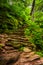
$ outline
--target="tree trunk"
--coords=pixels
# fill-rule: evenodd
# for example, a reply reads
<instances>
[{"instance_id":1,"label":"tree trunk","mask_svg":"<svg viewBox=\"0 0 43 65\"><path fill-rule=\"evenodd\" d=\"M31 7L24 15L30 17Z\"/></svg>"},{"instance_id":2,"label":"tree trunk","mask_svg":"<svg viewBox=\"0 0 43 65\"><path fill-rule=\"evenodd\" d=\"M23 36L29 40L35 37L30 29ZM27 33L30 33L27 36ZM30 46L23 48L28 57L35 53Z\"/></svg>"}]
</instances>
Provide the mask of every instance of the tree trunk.
<instances>
[{"instance_id":1,"label":"tree trunk","mask_svg":"<svg viewBox=\"0 0 43 65\"><path fill-rule=\"evenodd\" d=\"M32 7L30 15L32 15L34 13L35 1L36 0L33 0Z\"/></svg>"}]
</instances>

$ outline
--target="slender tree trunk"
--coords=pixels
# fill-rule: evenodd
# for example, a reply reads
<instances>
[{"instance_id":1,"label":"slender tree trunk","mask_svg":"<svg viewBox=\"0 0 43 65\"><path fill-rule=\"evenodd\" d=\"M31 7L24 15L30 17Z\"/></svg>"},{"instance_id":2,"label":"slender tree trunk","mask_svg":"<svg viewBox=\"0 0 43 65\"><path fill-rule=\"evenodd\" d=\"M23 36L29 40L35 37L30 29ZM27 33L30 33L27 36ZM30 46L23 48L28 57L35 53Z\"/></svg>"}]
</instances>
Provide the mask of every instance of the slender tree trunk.
<instances>
[{"instance_id":1,"label":"slender tree trunk","mask_svg":"<svg viewBox=\"0 0 43 65\"><path fill-rule=\"evenodd\" d=\"M32 15L34 13L35 1L36 0L33 0L32 7L30 15Z\"/></svg>"}]
</instances>

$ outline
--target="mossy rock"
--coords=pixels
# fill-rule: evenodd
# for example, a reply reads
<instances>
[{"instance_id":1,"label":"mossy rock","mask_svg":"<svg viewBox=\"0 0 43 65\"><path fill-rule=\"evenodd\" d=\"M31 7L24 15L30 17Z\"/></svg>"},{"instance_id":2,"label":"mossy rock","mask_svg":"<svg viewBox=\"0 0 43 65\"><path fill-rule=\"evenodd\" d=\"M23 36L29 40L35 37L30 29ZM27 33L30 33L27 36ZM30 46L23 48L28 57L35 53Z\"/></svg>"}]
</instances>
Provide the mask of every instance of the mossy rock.
<instances>
[{"instance_id":1,"label":"mossy rock","mask_svg":"<svg viewBox=\"0 0 43 65\"><path fill-rule=\"evenodd\" d=\"M11 46L13 46L14 48L18 48L22 45L21 44L16 42L17 41L12 40L11 41L7 41L6 45Z\"/></svg>"},{"instance_id":2,"label":"mossy rock","mask_svg":"<svg viewBox=\"0 0 43 65\"><path fill-rule=\"evenodd\" d=\"M1 50L4 46L4 44L0 43L0 48Z\"/></svg>"}]
</instances>

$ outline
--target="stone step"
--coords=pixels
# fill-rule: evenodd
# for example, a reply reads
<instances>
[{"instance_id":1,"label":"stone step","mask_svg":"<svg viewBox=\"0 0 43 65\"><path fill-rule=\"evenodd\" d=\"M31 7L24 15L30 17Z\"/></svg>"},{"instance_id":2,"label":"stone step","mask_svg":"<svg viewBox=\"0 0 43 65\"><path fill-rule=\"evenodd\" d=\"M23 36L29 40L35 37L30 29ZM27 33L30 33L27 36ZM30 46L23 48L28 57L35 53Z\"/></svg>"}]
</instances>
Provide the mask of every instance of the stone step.
<instances>
[{"instance_id":1,"label":"stone step","mask_svg":"<svg viewBox=\"0 0 43 65\"><path fill-rule=\"evenodd\" d=\"M20 62L24 63L25 61L25 63L28 62L32 62L32 61L40 59L41 58L37 55L35 56L34 54L33 57L28 58L30 57L26 58L22 57L20 58Z\"/></svg>"},{"instance_id":2,"label":"stone step","mask_svg":"<svg viewBox=\"0 0 43 65\"><path fill-rule=\"evenodd\" d=\"M30 52L28 53L24 53L20 55L24 58L29 58L35 54L35 52L28 51Z\"/></svg>"},{"instance_id":3,"label":"stone step","mask_svg":"<svg viewBox=\"0 0 43 65\"><path fill-rule=\"evenodd\" d=\"M9 40L12 41L16 41L23 42L27 42L28 44L29 40L28 39L19 37L14 37L16 38L8 38L8 42Z\"/></svg>"},{"instance_id":4,"label":"stone step","mask_svg":"<svg viewBox=\"0 0 43 65\"><path fill-rule=\"evenodd\" d=\"M23 42L27 42L28 43L29 42L28 39L24 38L21 38L17 37L19 38L16 37L14 38L8 38L8 41L16 41Z\"/></svg>"},{"instance_id":5,"label":"stone step","mask_svg":"<svg viewBox=\"0 0 43 65\"><path fill-rule=\"evenodd\" d=\"M14 65L43 65L43 61L42 63L40 59L38 60L36 60L32 62L22 62L18 61L18 62L11 64Z\"/></svg>"},{"instance_id":6,"label":"stone step","mask_svg":"<svg viewBox=\"0 0 43 65\"><path fill-rule=\"evenodd\" d=\"M24 33L22 32L14 32L14 34L19 35L24 35Z\"/></svg>"},{"instance_id":7,"label":"stone step","mask_svg":"<svg viewBox=\"0 0 43 65\"><path fill-rule=\"evenodd\" d=\"M17 39L26 40L27 42L28 38L19 36L12 36L14 37L10 36L10 37L6 39Z\"/></svg>"},{"instance_id":8,"label":"stone step","mask_svg":"<svg viewBox=\"0 0 43 65\"><path fill-rule=\"evenodd\" d=\"M43 64L43 57L41 58L40 59L41 63Z\"/></svg>"},{"instance_id":9,"label":"stone step","mask_svg":"<svg viewBox=\"0 0 43 65\"><path fill-rule=\"evenodd\" d=\"M10 50L8 51L13 50L14 50L14 48L9 46L5 46L4 49L6 50Z\"/></svg>"},{"instance_id":10,"label":"stone step","mask_svg":"<svg viewBox=\"0 0 43 65\"><path fill-rule=\"evenodd\" d=\"M1 57L0 59L2 63L1 65L7 65L12 61L16 62L19 57L19 54L21 53L19 53L13 52L15 53L10 53L6 54L8 53L4 54L3 53L3 58Z\"/></svg>"},{"instance_id":11,"label":"stone step","mask_svg":"<svg viewBox=\"0 0 43 65\"><path fill-rule=\"evenodd\" d=\"M37 60L35 60L30 63L33 65L43 65L43 60L39 59Z\"/></svg>"},{"instance_id":12,"label":"stone step","mask_svg":"<svg viewBox=\"0 0 43 65\"><path fill-rule=\"evenodd\" d=\"M41 58L39 57L41 56L34 54L36 55L30 56L29 61L33 61Z\"/></svg>"},{"instance_id":13,"label":"stone step","mask_svg":"<svg viewBox=\"0 0 43 65\"><path fill-rule=\"evenodd\" d=\"M6 45L17 44L19 44L31 46L27 44L29 43L25 42L20 42L14 41L16 42L6 42Z\"/></svg>"}]
</instances>

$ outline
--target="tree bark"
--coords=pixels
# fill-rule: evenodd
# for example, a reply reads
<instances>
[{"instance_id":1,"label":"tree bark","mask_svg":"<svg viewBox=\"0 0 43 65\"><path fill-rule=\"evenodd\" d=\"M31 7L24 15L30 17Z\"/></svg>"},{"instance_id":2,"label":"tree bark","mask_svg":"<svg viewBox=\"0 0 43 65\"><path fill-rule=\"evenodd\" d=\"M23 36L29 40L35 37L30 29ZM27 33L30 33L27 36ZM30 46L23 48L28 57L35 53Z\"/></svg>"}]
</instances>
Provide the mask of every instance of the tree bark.
<instances>
[{"instance_id":1,"label":"tree bark","mask_svg":"<svg viewBox=\"0 0 43 65\"><path fill-rule=\"evenodd\" d=\"M30 15L32 15L34 13L35 1L36 0L33 0L32 7Z\"/></svg>"}]
</instances>

